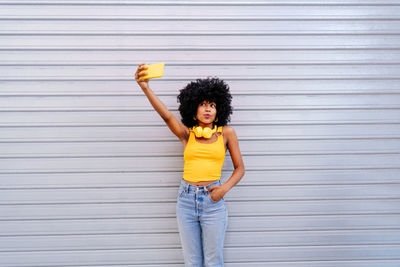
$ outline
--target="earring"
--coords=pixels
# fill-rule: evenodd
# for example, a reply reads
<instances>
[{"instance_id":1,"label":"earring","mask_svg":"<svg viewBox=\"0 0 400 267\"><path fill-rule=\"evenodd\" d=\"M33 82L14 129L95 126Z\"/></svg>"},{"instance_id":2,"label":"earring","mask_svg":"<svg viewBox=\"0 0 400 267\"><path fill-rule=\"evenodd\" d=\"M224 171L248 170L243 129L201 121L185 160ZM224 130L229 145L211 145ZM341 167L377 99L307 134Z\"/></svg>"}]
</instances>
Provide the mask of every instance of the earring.
<instances>
[{"instance_id":1,"label":"earring","mask_svg":"<svg viewBox=\"0 0 400 267\"><path fill-rule=\"evenodd\" d=\"M218 117L217 119L213 122L218 122Z\"/></svg>"},{"instance_id":2,"label":"earring","mask_svg":"<svg viewBox=\"0 0 400 267\"><path fill-rule=\"evenodd\" d=\"M195 120L196 122L197 119L194 115L193 120Z\"/></svg>"}]
</instances>

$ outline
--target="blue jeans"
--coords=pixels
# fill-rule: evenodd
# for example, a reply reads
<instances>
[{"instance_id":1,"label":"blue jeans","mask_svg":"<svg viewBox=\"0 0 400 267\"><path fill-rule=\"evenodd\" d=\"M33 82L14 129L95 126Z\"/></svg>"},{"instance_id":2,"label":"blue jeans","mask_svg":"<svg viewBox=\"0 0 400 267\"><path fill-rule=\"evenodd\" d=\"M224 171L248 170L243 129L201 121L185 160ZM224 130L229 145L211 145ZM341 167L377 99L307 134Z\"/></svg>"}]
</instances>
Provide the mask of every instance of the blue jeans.
<instances>
[{"instance_id":1,"label":"blue jeans","mask_svg":"<svg viewBox=\"0 0 400 267\"><path fill-rule=\"evenodd\" d=\"M196 186L186 183L182 178L178 193L176 208L177 219L185 264L185 267L220 267L224 266L223 261L223 250L225 233L227 226L228 214L224 198L216 202L210 197L210 193L204 190L214 185L221 185L220 180L205 186Z\"/></svg>"}]
</instances>

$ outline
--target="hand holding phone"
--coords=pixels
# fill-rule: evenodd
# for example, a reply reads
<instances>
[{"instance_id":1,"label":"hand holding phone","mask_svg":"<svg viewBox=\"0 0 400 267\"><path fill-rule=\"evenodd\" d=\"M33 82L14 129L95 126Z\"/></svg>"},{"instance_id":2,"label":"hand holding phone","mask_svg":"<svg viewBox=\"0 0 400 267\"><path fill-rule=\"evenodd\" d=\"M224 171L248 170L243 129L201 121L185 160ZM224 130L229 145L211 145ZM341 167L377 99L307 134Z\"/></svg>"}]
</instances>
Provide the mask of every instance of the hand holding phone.
<instances>
[{"instance_id":1,"label":"hand holding phone","mask_svg":"<svg viewBox=\"0 0 400 267\"><path fill-rule=\"evenodd\" d=\"M146 79L159 78L163 76L164 69L165 63L161 62L160 63L156 63L147 65L143 65L147 67L147 69L143 70L140 72L138 73L143 73L147 72L147 74L143 76L140 77L140 79Z\"/></svg>"}]
</instances>

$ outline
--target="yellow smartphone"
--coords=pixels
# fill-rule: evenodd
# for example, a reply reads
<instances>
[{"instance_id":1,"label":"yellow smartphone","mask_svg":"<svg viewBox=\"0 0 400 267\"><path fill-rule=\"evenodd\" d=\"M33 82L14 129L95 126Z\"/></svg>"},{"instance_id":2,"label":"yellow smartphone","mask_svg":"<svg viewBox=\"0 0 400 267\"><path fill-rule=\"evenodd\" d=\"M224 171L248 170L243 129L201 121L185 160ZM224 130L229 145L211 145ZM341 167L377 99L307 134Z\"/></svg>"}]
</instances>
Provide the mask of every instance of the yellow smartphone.
<instances>
[{"instance_id":1,"label":"yellow smartphone","mask_svg":"<svg viewBox=\"0 0 400 267\"><path fill-rule=\"evenodd\" d=\"M141 71L140 73L147 72L147 74L146 75L141 77L141 79L147 79L158 78L163 76L164 68L165 63L162 62L158 63L144 65L148 67L147 69Z\"/></svg>"}]
</instances>

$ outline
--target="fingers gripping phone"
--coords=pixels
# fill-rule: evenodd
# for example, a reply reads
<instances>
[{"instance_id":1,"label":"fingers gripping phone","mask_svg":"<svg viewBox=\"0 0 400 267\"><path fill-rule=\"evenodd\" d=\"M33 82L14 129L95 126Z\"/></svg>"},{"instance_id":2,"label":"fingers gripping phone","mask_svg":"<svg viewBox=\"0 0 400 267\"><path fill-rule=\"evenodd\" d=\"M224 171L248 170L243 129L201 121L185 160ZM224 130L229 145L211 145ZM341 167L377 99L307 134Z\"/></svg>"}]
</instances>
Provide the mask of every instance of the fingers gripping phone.
<instances>
[{"instance_id":1,"label":"fingers gripping phone","mask_svg":"<svg viewBox=\"0 0 400 267\"><path fill-rule=\"evenodd\" d=\"M144 76L141 76L141 79L147 79L158 78L163 76L164 68L165 63L161 62L160 63L156 63L147 65L144 65L148 67L148 68L144 70L143 69L140 73L146 72L148 73Z\"/></svg>"}]
</instances>

